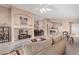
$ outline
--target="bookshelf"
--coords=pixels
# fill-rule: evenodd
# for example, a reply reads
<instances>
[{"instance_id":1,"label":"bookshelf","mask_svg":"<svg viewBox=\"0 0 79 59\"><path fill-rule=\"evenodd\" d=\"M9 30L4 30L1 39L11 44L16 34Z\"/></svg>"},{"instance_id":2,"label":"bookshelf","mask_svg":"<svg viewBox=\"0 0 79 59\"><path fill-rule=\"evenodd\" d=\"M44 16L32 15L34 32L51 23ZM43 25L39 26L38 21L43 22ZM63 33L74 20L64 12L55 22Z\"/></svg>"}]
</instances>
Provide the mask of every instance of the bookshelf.
<instances>
[{"instance_id":1,"label":"bookshelf","mask_svg":"<svg viewBox=\"0 0 79 59\"><path fill-rule=\"evenodd\" d=\"M9 42L10 40L10 30L11 32L10 27L6 26L5 26L0 26L0 43Z\"/></svg>"}]
</instances>

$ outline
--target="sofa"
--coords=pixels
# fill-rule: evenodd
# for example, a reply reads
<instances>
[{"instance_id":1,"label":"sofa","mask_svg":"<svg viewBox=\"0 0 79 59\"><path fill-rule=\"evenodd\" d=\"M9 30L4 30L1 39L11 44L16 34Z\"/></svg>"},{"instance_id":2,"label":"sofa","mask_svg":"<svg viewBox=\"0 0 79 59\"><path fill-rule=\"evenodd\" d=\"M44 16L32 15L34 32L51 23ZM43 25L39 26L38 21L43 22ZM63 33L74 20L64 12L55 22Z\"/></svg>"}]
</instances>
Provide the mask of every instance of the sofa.
<instances>
[{"instance_id":1,"label":"sofa","mask_svg":"<svg viewBox=\"0 0 79 59\"><path fill-rule=\"evenodd\" d=\"M53 40L49 39L41 42L34 42L29 45L26 46L26 44L23 49L24 50L24 54L27 55L55 55L64 54L65 50L66 42L66 40L59 40L59 42L55 43L52 45L52 41Z\"/></svg>"},{"instance_id":2,"label":"sofa","mask_svg":"<svg viewBox=\"0 0 79 59\"><path fill-rule=\"evenodd\" d=\"M32 42L30 44L26 44L19 47L15 49L14 50L4 55L60 55L60 54L64 54L64 51L65 51L65 46L66 46L66 40L63 39L62 38L61 36L57 38L54 39L53 37L47 38L46 40L43 40L43 41L36 41L36 42ZM57 40L56 39L57 39ZM52 41L53 40L53 41ZM57 41L57 42L56 41ZM53 44L52 44L53 43Z\"/></svg>"},{"instance_id":3,"label":"sofa","mask_svg":"<svg viewBox=\"0 0 79 59\"><path fill-rule=\"evenodd\" d=\"M46 40L40 42L40 41L38 42L34 42L28 45L25 45L23 49L24 50L24 54L27 55L31 54L32 55L36 54L43 50L44 49L45 49L51 45L52 45L52 40L50 39Z\"/></svg>"}]
</instances>

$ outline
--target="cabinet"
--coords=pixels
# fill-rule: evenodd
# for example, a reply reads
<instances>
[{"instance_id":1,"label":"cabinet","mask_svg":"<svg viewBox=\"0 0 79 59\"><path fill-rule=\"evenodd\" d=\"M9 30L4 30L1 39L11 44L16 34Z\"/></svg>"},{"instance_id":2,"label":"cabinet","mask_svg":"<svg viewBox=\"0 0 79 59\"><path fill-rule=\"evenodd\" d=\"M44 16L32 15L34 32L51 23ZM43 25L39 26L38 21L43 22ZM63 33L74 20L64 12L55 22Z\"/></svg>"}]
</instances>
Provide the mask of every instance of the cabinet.
<instances>
[{"instance_id":1,"label":"cabinet","mask_svg":"<svg viewBox=\"0 0 79 59\"><path fill-rule=\"evenodd\" d=\"M0 43L7 42L11 41L10 40L10 27L6 27L0 26Z\"/></svg>"},{"instance_id":2,"label":"cabinet","mask_svg":"<svg viewBox=\"0 0 79 59\"><path fill-rule=\"evenodd\" d=\"M14 14L13 25L14 27L13 28L14 32L13 30L14 34L11 36L14 36L13 40L14 38L14 41L16 41L18 40L30 38L34 36L33 31L35 30L33 29L34 27L32 18L24 14Z\"/></svg>"},{"instance_id":3,"label":"cabinet","mask_svg":"<svg viewBox=\"0 0 79 59\"><path fill-rule=\"evenodd\" d=\"M44 36L44 21L42 20L35 20L34 25L34 36Z\"/></svg>"},{"instance_id":4,"label":"cabinet","mask_svg":"<svg viewBox=\"0 0 79 59\"><path fill-rule=\"evenodd\" d=\"M21 39L31 38L31 35L29 35L27 30L25 29L19 29L19 33L18 37L19 41Z\"/></svg>"}]
</instances>

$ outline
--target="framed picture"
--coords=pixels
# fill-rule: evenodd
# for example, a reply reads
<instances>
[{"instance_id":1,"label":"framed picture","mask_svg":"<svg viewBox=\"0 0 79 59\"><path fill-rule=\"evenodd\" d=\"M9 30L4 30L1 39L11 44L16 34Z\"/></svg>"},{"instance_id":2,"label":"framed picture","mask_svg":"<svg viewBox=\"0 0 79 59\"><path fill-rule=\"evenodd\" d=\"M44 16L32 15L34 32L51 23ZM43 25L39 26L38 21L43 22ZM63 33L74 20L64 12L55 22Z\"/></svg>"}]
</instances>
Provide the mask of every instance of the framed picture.
<instances>
[{"instance_id":1,"label":"framed picture","mask_svg":"<svg viewBox=\"0 0 79 59\"><path fill-rule=\"evenodd\" d=\"M20 16L20 24L23 25L27 25L28 23L28 18L26 17Z\"/></svg>"}]
</instances>

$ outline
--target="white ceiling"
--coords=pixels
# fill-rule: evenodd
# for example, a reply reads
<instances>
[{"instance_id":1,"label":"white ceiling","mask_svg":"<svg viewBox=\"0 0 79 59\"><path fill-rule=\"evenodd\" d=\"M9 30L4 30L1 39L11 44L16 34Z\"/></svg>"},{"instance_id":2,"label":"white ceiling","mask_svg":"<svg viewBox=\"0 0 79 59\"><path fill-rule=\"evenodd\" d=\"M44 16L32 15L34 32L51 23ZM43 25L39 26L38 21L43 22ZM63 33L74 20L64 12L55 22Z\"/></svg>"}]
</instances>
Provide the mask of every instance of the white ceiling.
<instances>
[{"instance_id":1,"label":"white ceiling","mask_svg":"<svg viewBox=\"0 0 79 59\"><path fill-rule=\"evenodd\" d=\"M53 17L56 18L66 18L64 19L69 18L74 18L72 19L76 18L79 18L79 4L15 4L10 6L14 6L28 11L40 16L44 17L53 18ZM42 10L45 12L41 13L40 10L40 9L44 9L42 8L47 8L51 10L49 11ZM77 20L78 20L79 19L77 19Z\"/></svg>"},{"instance_id":2,"label":"white ceiling","mask_svg":"<svg viewBox=\"0 0 79 59\"><path fill-rule=\"evenodd\" d=\"M63 4L65 5L61 4L51 4L53 5L49 4L51 5L45 4L40 5L42 4L15 4L17 5L12 5L23 9L24 9L36 14L41 16L41 15L45 17L54 17L52 16L60 17L64 17L62 16L67 17L79 17L79 5L77 4ZM46 12L48 13L45 13L41 14L39 10L35 10L35 8L40 8L38 9L43 8L51 8L53 10Z\"/></svg>"}]
</instances>

